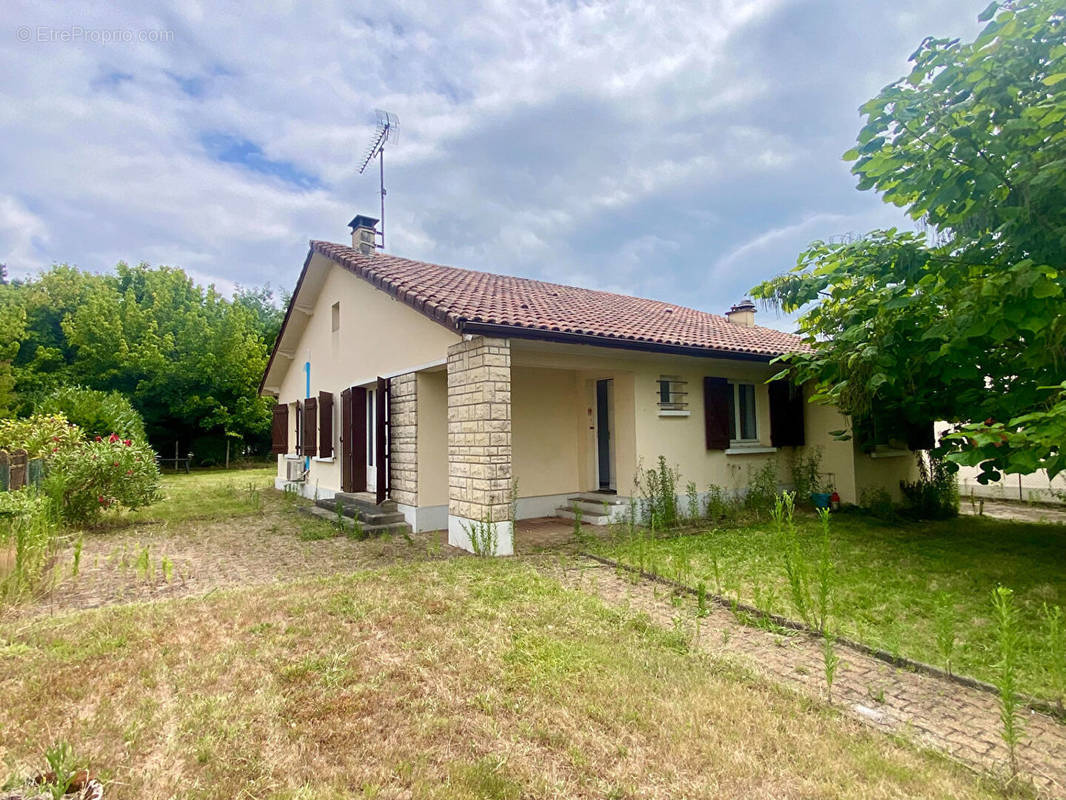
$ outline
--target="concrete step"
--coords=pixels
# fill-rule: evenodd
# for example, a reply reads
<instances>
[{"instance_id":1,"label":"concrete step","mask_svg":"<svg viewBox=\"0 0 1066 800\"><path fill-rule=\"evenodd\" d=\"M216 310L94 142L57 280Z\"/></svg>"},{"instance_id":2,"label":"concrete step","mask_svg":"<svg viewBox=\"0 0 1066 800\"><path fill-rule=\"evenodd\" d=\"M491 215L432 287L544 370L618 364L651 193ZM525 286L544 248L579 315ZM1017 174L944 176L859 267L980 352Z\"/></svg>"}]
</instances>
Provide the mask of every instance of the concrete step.
<instances>
[{"instance_id":1,"label":"concrete step","mask_svg":"<svg viewBox=\"0 0 1066 800\"><path fill-rule=\"evenodd\" d=\"M583 524L598 526L604 526L610 524L611 520L610 516L603 514L601 509L601 513L585 513L583 509L581 519ZM572 520L576 518L576 514L572 508L562 507L556 508L556 516L562 518Z\"/></svg>"},{"instance_id":2,"label":"concrete step","mask_svg":"<svg viewBox=\"0 0 1066 800\"><path fill-rule=\"evenodd\" d=\"M623 503L611 502L594 495L581 495L568 498L566 506L570 508L576 506L586 515L604 515L618 517L623 515L627 506ZM609 496L601 496L605 499Z\"/></svg>"},{"instance_id":3,"label":"concrete step","mask_svg":"<svg viewBox=\"0 0 1066 800\"><path fill-rule=\"evenodd\" d=\"M403 515L399 513L391 514L375 515L379 517L387 517L390 521L366 523L360 518L360 524L363 534L368 536L386 534L393 534L397 535L410 534L412 530L410 525L404 521ZM311 506L299 506L300 511L333 524L337 523L338 519L335 510L328 509L318 504ZM346 515L340 519L341 524L350 529L354 528L356 516ZM399 520L391 519L399 516Z\"/></svg>"},{"instance_id":4,"label":"concrete step","mask_svg":"<svg viewBox=\"0 0 1066 800\"><path fill-rule=\"evenodd\" d=\"M403 514L397 510L397 505L395 501L387 500L380 504L373 503L373 495L339 493L332 498L316 500L316 506L336 515L337 505L341 505L341 511L344 516L353 518L358 516L362 522L368 525L386 525L402 522L404 518Z\"/></svg>"},{"instance_id":5,"label":"concrete step","mask_svg":"<svg viewBox=\"0 0 1066 800\"><path fill-rule=\"evenodd\" d=\"M591 503L595 503L602 508L604 503L610 506L628 506L630 498L614 494L594 492L585 492L568 497L568 501L586 501Z\"/></svg>"}]
</instances>

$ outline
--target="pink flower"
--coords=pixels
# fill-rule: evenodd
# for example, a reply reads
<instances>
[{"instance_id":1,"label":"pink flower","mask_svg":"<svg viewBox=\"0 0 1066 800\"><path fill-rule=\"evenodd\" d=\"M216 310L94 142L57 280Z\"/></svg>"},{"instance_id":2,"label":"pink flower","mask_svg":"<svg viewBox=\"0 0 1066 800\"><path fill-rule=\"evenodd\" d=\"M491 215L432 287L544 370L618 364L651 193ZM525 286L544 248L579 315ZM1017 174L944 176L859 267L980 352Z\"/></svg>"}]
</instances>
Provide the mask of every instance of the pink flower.
<instances>
[{"instance_id":1,"label":"pink flower","mask_svg":"<svg viewBox=\"0 0 1066 800\"><path fill-rule=\"evenodd\" d=\"M133 470L127 470L126 475L129 476L133 475Z\"/></svg>"},{"instance_id":2,"label":"pink flower","mask_svg":"<svg viewBox=\"0 0 1066 800\"><path fill-rule=\"evenodd\" d=\"M114 463L113 461L113 466L119 466L119 462L115 461Z\"/></svg>"},{"instance_id":3,"label":"pink flower","mask_svg":"<svg viewBox=\"0 0 1066 800\"><path fill-rule=\"evenodd\" d=\"M105 499L103 496L99 496L98 499L98 500L100 504L104 504L105 503Z\"/></svg>"},{"instance_id":4,"label":"pink flower","mask_svg":"<svg viewBox=\"0 0 1066 800\"><path fill-rule=\"evenodd\" d=\"M119 441L120 441L120 437L116 434L112 433L109 438L108 441L111 443L115 443Z\"/></svg>"},{"instance_id":5,"label":"pink flower","mask_svg":"<svg viewBox=\"0 0 1066 800\"><path fill-rule=\"evenodd\" d=\"M123 444L128 447L131 446L132 442L130 439L125 439L124 441L123 439Z\"/></svg>"},{"instance_id":6,"label":"pink flower","mask_svg":"<svg viewBox=\"0 0 1066 800\"><path fill-rule=\"evenodd\" d=\"M102 440L103 439L99 436L96 436L95 439L96 442L101 442Z\"/></svg>"}]
</instances>

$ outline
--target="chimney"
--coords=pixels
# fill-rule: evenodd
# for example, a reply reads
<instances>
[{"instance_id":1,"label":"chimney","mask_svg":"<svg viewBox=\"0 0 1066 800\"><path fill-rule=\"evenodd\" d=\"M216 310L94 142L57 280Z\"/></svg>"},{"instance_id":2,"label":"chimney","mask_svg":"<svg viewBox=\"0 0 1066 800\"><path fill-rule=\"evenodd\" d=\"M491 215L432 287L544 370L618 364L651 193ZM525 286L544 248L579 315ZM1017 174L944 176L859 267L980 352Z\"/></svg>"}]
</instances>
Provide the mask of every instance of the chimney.
<instances>
[{"instance_id":1,"label":"chimney","mask_svg":"<svg viewBox=\"0 0 1066 800\"><path fill-rule=\"evenodd\" d=\"M348 224L352 231L352 247L362 254L370 255L376 251L376 229L377 219L357 214Z\"/></svg>"},{"instance_id":2,"label":"chimney","mask_svg":"<svg viewBox=\"0 0 1066 800\"><path fill-rule=\"evenodd\" d=\"M749 299L745 299L740 303L732 306L730 310L725 315L731 323L747 327L753 327L755 323L755 316L756 308L753 302Z\"/></svg>"}]
</instances>

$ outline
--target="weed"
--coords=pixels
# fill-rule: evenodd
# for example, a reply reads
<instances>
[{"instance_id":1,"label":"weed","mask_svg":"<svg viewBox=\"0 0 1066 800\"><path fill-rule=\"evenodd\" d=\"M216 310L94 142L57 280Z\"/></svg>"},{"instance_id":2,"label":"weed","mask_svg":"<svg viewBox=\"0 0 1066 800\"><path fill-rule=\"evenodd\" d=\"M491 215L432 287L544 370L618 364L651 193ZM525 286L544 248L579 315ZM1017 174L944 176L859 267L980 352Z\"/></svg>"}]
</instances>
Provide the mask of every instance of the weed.
<instances>
[{"instance_id":1,"label":"weed","mask_svg":"<svg viewBox=\"0 0 1066 800\"><path fill-rule=\"evenodd\" d=\"M173 562L165 555L161 558L160 566L164 581L169 584L173 578L174 570Z\"/></svg>"},{"instance_id":2,"label":"weed","mask_svg":"<svg viewBox=\"0 0 1066 800\"><path fill-rule=\"evenodd\" d=\"M1050 678L1049 682L1055 695L1059 710L1063 712L1064 695L1066 695L1066 628L1063 611L1060 606L1048 606L1045 602L1043 609L1047 640L1047 649L1050 664L1049 668Z\"/></svg>"},{"instance_id":3,"label":"weed","mask_svg":"<svg viewBox=\"0 0 1066 800\"><path fill-rule=\"evenodd\" d=\"M699 582L697 586L697 617L706 617L709 615L709 611L707 603L707 596L706 587L703 582Z\"/></svg>"},{"instance_id":4,"label":"weed","mask_svg":"<svg viewBox=\"0 0 1066 800\"><path fill-rule=\"evenodd\" d=\"M44 783L45 791L55 800L59 800L65 796L70 788L79 765L78 761L70 744L65 741L61 741L48 748L45 752L45 758L52 776L53 780Z\"/></svg>"},{"instance_id":5,"label":"weed","mask_svg":"<svg viewBox=\"0 0 1066 800\"><path fill-rule=\"evenodd\" d=\"M720 486L711 483L708 489L705 515L708 519L717 521L735 517L737 509L735 499L728 497L724 489Z\"/></svg>"},{"instance_id":6,"label":"weed","mask_svg":"<svg viewBox=\"0 0 1066 800\"><path fill-rule=\"evenodd\" d=\"M584 537L582 528L583 514L582 510L576 502L571 502L571 510L573 515L572 526L572 532L575 540L580 543L583 542Z\"/></svg>"},{"instance_id":7,"label":"weed","mask_svg":"<svg viewBox=\"0 0 1066 800\"><path fill-rule=\"evenodd\" d=\"M823 658L824 674L827 690L827 702L832 705L832 688L840 661L835 649L835 637L831 632L827 631L823 635Z\"/></svg>"},{"instance_id":8,"label":"weed","mask_svg":"<svg viewBox=\"0 0 1066 800\"><path fill-rule=\"evenodd\" d=\"M336 500L334 508L335 514L335 524L339 531L344 529L344 508L343 504L340 500Z\"/></svg>"},{"instance_id":9,"label":"weed","mask_svg":"<svg viewBox=\"0 0 1066 800\"><path fill-rule=\"evenodd\" d=\"M788 457L788 466L797 502L801 504L810 503L812 493L819 491L822 487L824 480L821 472L822 452L821 448L807 448L802 452L793 451Z\"/></svg>"},{"instance_id":10,"label":"weed","mask_svg":"<svg viewBox=\"0 0 1066 800\"><path fill-rule=\"evenodd\" d=\"M794 611L806 622L810 624L810 605L807 572L806 565L801 553L794 518L794 508L795 493L783 492L774 498L774 503L770 513L782 544L785 571L789 582L790 596Z\"/></svg>"},{"instance_id":11,"label":"weed","mask_svg":"<svg viewBox=\"0 0 1066 800\"><path fill-rule=\"evenodd\" d=\"M869 692L871 699L878 703L883 705L885 702L885 693L883 688L879 688L875 690L871 688Z\"/></svg>"},{"instance_id":12,"label":"weed","mask_svg":"<svg viewBox=\"0 0 1066 800\"><path fill-rule=\"evenodd\" d=\"M72 576L77 577L80 570L80 564L84 541L83 540L83 534L79 534L74 544L72 571Z\"/></svg>"},{"instance_id":13,"label":"weed","mask_svg":"<svg viewBox=\"0 0 1066 800\"><path fill-rule=\"evenodd\" d=\"M1017 775L1017 763L1016 750L1022 731L1022 721L1019 714L1022 704L1018 694L1017 679L1017 668L1022 645L1018 623L1018 615L1011 589L1000 585L993 590L992 597L999 658L996 664L996 685L999 690L1001 727L1001 735L1008 749L1010 770L1012 777Z\"/></svg>"},{"instance_id":14,"label":"weed","mask_svg":"<svg viewBox=\"0 0 1066 800\"><path fill-rule=\"evenodd\" d=\"M689 481L686 485L687 513L688 520L695 521L700 518L700 504L697 487L695 482Z\"/></svg>"},{"instance_id":15,"label":"weed","mask_svg":"<svg viewBox=\"0 0 1066 800\"><path fill-rule=\"evenodd\" d=\"M832 601L832 594L834 579L834 571L831 559L830 534L830 510L825 508L819 508L818 513L821 526L821 546L818 568L817 614L816 627L823 633L827 634Z\"/></svg>"},{"instance_id":16,"label":"weed","mask_svg":"<svg viewBox=\"0 0 1066 800\"><path fill-rule=\"evenodd\" d=\"M676 487L680 474L678 470L667 465L665 457L660 455L657 468L645 471L639 466L634 480L636 492L639 496L645 524L655 529L662 530L674 528L678 523L678 509Z\"/></svg>"},{"instance_id":17,"label":"weed","mask_svg":"<svg viewBox=\"0 0 1066 800\"><path fill-rule=\"evenodd\" d=\"M956 635L953 598L948 592L938 592L934 598L934 622L936 645L948 673L952 674L952 662L956 641Z\"/></svg>"},{"instance_id":18,"label":"weed","mask_svg":"<svg viewBox=\"0 0 1066 800\"><path fill-rule=\"evenodd\" d=\"M135 568L138 574L144 581L149 582L154 578L154 571L149 550L149 546L145 545L141 547L135 562Z\"/></svg>"},{"instance_id":19,"label":"weed","mask_svg":"<svg viewBox=\"0 0 1066 800\"><path fill-rule=\"evenodd\" d=\"M744 504L746 508L760 515L764 509L771 508L778 495L777 465L775 461L767 461L758 470L748 467L748 486L744 498ZM793 499L796 493L792 493Z\"/></svg>"},{"instance_id":20,"label":"weed","mask_svg":"<svg viewBox=\"0 0 1066 800\"><path fill-rule=\"evenodd\" d=\"M497 523L492 521L487 514L483 519L471 521L469 525L462 523L463 527L467 534L474 554L479 557L489 557L497 555L498 541Z\"/></svg>"},{"instance_id":21,"label":"weed","mask_svg":"<svg viewBox=\"0 0 1066 800\"><path fill-rule=\"evenodd\" d=\"M908 516L918 519L944 519L958 516L959 496L957 474L958 466L944 459L919 451L916 455L918 471L918 480L913 482L901 481L900 487L906 501L906 512Z\"/></svg>"}]
</instances>

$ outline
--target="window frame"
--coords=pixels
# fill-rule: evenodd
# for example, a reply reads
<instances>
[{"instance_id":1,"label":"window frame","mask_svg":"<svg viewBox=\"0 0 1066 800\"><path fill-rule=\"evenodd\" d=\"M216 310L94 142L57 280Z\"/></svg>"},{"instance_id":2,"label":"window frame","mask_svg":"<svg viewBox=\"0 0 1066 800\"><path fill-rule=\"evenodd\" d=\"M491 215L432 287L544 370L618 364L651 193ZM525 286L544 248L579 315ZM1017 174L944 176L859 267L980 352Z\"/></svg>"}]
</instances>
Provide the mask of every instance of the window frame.
<instances>
[{"instance_id":1,"label":"window frame","mask_svg":"<svg viewBox=\"0 0 1066 800\"><path fill-rule=\"evenodd\" d=\"M758 411L758 397L755 383L740 381L729 381L731 418L729 422L730 426L730 446L737 446L741 447L757 445L761 443L759 434ZM743 432L743 411L740 400L741 396L740 387L750 387L751 411L750 419L752 427L752 438L743 438L739 435Z\"/></svg>"}]
</instances>

